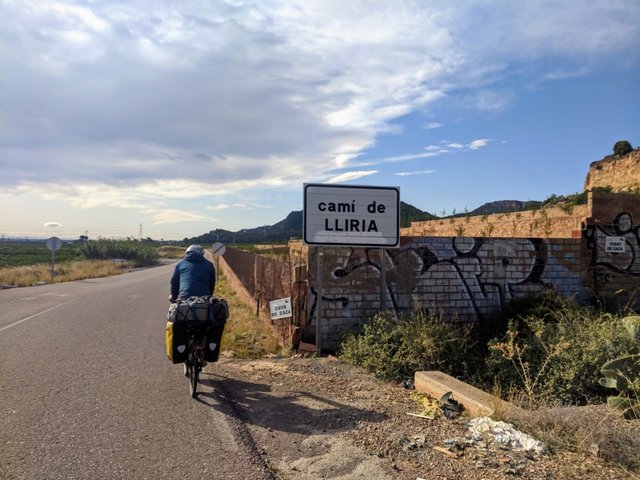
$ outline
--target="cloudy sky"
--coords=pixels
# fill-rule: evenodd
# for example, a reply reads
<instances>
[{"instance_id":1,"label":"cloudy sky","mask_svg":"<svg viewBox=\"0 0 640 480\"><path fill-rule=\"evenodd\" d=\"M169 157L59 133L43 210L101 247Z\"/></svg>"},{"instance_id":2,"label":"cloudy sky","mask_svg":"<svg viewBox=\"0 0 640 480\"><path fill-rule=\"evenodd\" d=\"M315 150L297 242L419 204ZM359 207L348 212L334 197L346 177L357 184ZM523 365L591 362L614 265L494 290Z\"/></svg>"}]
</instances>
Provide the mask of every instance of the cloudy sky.
<instances>
[{"instance_id":1,"label":"cloudy sky","mask_svg":"<svg viewBox=\"0 0 640 480\"><path fill-rule=\"evenodd\" d=\"M493 200L542 200L551 195L581 192L589 164L610 153L617 139L640 145L640 2L636 0L444 0L386 1L300 0L105 1L3 0L0 6L2 44L0 51L0 235L138 237L180 239L220 228L235 230L276 223L293 210L302 210L303 183L335 183L400 187L401 200L435 214L460 212Z\"/></svg>"}]
</instances>

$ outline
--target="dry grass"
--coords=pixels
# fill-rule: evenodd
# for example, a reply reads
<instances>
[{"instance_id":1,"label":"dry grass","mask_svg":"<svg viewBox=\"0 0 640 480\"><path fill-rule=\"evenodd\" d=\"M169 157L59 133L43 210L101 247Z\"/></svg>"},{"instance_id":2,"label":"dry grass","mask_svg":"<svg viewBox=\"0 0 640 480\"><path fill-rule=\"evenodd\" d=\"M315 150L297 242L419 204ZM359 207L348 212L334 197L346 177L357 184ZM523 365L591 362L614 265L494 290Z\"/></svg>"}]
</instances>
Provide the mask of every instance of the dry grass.
<instances>
[{"instance_id":1,"label":"dry grass","mask_svg":"<svg viewBox=\"0 0 640 480\"><path fill-rule=\"evenodd\" d=\"M622 419L621 413L605 405L592 405L581 407L540 408L532 411L515 409L504 412L503 419L530 435L544 442L552 449L562 449L596 456L636 474L640 474L640 421Z\"/></svg>"},{"instance_id":2,"label":"dry grass","mask_svg":"<svg viewBox=\"0 0 640 480\"><path fill-rule=\"evenodd\" d=\"M185 253L185 247L182 246L164 245L157 248L158 255L162 258L175 259L182 258Z\"/></svg>"},{"instance_id":3,"label":"dry grass","mask_svg":"<svg viewBox=\"0 0 640 480\"><path fill-rule=\"evenodd\" d=\"M215 292L216 296L227 299L230 312L222 340L222 351L233 351L238 358L257 358L270 353L275 353L279 351L280 347L273 329L260 320L253 308L243 303L234 291L230 289L224 275L220 273L218 279Z\"/></svg>"},{"instance_id":4,"label":"dry grass","mask_svg":"<svg viewBox=\"0 0 640 480\"><path fill-rule=\"evenodd\" d=\"M61 263L55 265L53 279L56 283L115 275L128 272L132 270L132 265L128 262L118 262L111 260L87 260L85 261L78 261ZM30 286L43 283L52 283L52 278L51 265L47 264L34 264L34 265L18 267L12 267L0 269L0 284L3 284L18 287Z\"/></svg>"}]
</instances>

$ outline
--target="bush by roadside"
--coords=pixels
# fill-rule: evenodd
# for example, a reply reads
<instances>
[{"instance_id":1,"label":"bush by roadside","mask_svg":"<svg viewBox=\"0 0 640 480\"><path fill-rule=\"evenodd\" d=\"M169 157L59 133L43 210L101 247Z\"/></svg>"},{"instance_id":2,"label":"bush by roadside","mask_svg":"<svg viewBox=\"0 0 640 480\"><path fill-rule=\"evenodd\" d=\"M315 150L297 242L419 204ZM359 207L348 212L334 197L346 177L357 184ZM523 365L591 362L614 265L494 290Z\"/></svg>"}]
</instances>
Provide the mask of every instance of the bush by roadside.
<instances>
[{"instance_id":1,"label":"bush by roadside","mask_svg":"<svg viewBox=\"0 0 640 480\"><path fill-rule=\"evenodd\" d=\"M548 312L544 315L533 315L525 317L518 317L511 322L505 335L492 339L489 343L489 352L487 357L485 378L498 381L504 390L512 396L521 391L528 407L535 407L537 403L547 404L549 399L564 404L584 404L603 401L609 391L599 384L600 370L607 361L629 354L640 353L640 343L630 336L623 322L623 316L610 314L586 307L580 307L567 300L562 307Z\"/></svg>"},{"instance_id":2,"label":"bush by roadside","mask_svg":"<svg viewBox=\"0 0 640 480\"><path fill-rule=\"evenodd\" d=\"M469 325L448 323L421 311L417 311L412 315L404 316L396 316L386 312L380 313L363 325L361 329L346 336L340 347L339 356L345 361L366 368L380 378L399 380L411 379L417 370L440 370L455 376L464 376L469 373L470 364L473 360L474 343Z\"/></svg>"},{"instance_id":3,"label":"bush by roadside","mask_svg":"<svg viewBox=\"0 0 640 480\"><path fill-rule=\"evenodd\" d=\"M80 250L83 255L88 259L93 260L118 259L122 259L133 262L136 267L149 266L157 263L159 259L159 255L157 249L153 246L144 244L134 240L117 240L100 239L89 241L81 245Z\"/></svg>"},{"instance_id":4,"label":"bush by roadside","mask_svg":"<svg viewBox=\"0 0 640 480\"><path fill-rule=\"evenodd\" d=\"M415 371L437 369L487 390L528 409L509 413L508 421L546 442L552 448L562 448L595 455L631 470L640 469L640 420L625 421L619 412L606 405L606 396L614 393L600 385L601 369L607 361L629 354L640 353L640 344L637 334L630 333L628 322L623 321L624 315L615 315L589 307L583 307L551 293L510 306L510 319L495 322L493 335L488 332L472 332L455 324L447 324L420 311L406 318L380 313L344 339L339 354L342 360L365 368L379 377L398 380L410 379ZM640 392L632 390L628 394L638 401ZM581 408L576 405L589 405Z\"/></svg>"}]
</instances>

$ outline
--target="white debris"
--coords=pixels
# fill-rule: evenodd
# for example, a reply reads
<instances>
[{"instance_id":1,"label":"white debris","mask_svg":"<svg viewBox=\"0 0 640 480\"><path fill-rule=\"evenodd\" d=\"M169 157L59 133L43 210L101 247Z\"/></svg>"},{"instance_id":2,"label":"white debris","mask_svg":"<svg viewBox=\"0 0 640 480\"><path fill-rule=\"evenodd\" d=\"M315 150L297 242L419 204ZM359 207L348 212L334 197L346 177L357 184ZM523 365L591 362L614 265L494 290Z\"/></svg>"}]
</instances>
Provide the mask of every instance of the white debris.
<instances>
[{"instance_id":1,"label":"white debris","mask_svg":"<svg viewBox=\"0 0 640 480\"><path fill-rule=\"evenodd\" d=\"M510 424L503 422L497 422L488 417L482 417L471 420L467 425L474 442L486 441L488 444L491 441L515 450L529 451L541 455L547 452L547 447L543 442L536 440L517 430Z\"/></svg>"}]
</instances>

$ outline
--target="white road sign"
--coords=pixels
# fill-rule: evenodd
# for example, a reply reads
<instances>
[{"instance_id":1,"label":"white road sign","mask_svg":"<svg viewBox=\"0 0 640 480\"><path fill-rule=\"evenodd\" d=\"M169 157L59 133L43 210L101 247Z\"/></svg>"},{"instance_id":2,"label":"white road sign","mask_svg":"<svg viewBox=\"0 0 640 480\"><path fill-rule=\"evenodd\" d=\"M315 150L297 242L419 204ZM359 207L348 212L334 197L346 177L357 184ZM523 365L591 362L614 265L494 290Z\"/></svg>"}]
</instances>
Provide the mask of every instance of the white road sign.
<instances>
[{"instance_id":1,"label":"white road sign","mask_svg":"<svg viewBox=\"0 0 640 480\"><path fill-rule=\"evenodd\" d=\"M217 242L212 245L212 254L216 257L223 256L226 250L226 249L225 245L220 242Z\"/></svg>"},{"instance_id":2,"label":"white road sign","mask_svg":"<svg viewBox=\"0 0 640 480\"><path fill-rule=\"evenodd\" d=\"M305 243L312 245L329 245L395 247L399 244L400 196L398 187L353 186L349 185L314 184L304 184L304 213L303 226Z\"/></svg>"},{"instance_id":3,"label":"white road sign","mask_svg":"<svg viewBox=\"0 0 640 480\"><path fill-rule=\"evenodd\" d=\"M271 301L270 300L270 305L271 319L275 320L292 316L291 300L290 297L285 298Z\"/></svg>"},{"instance_id":4,"label":"white road sign","mask_svg":"<svg viewBox=\"0 0 640 480\"><path fill-rule=\"evenodd\" d=\"M625 238L617 236L607 236L605 239L605 252L610 253L625 253Z\"/></svg>"},{"instance_id":5,"label":"white road sign","mask_svg":"<svg viewBox=\"0 0 640 480\"><path fill-rule=\"evenodd\" d=\"M50 251L54 252L59 251L62 246L62 240L57 237L50 237L46 242L46 246Z\"/></svg>"}]
</instances>

